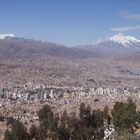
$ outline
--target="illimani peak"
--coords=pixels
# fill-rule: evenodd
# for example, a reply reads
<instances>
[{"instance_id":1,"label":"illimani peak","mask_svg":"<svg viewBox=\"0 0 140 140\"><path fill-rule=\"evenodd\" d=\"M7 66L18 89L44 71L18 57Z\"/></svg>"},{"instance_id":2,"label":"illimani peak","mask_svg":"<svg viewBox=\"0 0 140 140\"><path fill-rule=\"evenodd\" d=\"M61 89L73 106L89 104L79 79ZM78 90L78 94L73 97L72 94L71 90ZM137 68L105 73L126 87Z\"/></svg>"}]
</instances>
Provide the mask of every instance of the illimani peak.
<instances>
[{"instance_id":1,"label":"illimani peak","mask_svg":"<svg viewBox=\"0 0 140 140\"><path fill-rule=\"evenodd\" d=\"M119 43L125 46L126 46L133 43L139 43L140 41L140 40L139 40L132 36L128 35L126 36L122 34L119 34L115 35L109 38L110 41L115 41L113 42Z\"/></svg>"}]
</instances>

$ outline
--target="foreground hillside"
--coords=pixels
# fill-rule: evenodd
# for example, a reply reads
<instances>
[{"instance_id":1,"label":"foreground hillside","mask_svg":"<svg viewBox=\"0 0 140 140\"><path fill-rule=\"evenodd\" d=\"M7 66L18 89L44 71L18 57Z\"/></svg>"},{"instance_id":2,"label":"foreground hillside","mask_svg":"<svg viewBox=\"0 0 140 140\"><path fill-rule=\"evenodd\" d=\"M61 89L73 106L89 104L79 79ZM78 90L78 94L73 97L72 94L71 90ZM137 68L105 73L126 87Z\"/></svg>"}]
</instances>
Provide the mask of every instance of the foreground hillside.
<instances>
[{"instance_id":1,"label":"foreground hillside","mask_svg":"<svg viewBox=\"0 0 140 140\"><path fill-rule=\"evenodd\" d=\"M48 105L44 105L38 112L38 119L35 121L31 120L28 124L27 122L23 123L21 121L13 119L14 118L6 118L7 129L6 130L4 136L4 140L16 140L14 139L21 140L90 140L107 140L111 139L118 140L134 140L139 139L139 132L140 126L139 128L140 120L140 113L136 111L136 105L130 98L126 103L120 102L116 102L114 105L112 110L111 110L106 106L103 111L99 110L92 110L89 105L88 107L83 103L82 102L79 109L79 113L78 117L74 112L71 116L68 115L66 110L63 114L54 114L54 113Z\"/></svg>"}]
</instances>

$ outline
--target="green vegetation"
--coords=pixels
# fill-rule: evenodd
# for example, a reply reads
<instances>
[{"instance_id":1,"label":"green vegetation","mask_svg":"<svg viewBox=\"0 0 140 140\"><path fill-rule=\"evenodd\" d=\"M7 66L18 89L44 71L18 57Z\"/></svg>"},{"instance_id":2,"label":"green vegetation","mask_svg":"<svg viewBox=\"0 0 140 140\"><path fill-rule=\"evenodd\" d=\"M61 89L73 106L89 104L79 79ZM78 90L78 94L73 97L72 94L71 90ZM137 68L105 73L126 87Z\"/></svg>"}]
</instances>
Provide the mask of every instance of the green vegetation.
<instances>
[{"instance_id":1,"label":"green vegetation","mask_svg":"<svg viewBox=\"0 0 140 140\"><path fill-rule=\"evenodd\" d=\"M20 121L15 120L11 122L11 130L8 129L6 130L4 140L28 140L29 138L29 136L25 127Z\"/></svg>"},{"instance_id":2,"label":"green vegetation","mask_svg":"<svg viewBox=\"0 0 140 140\"><path fill-rule=\"evenodd\" d=\"M73 113L70 117L65 111L61 117L57 116L59 115L54 115L54 114L48 105L43 106L43 107L38 113L40 125L37 127L33 124L29 130L27 132L27 130L23 124L19 121L11 118L7 119L7 126L11 125L11 128L7 128L5 132L4 140L103 140L105 134L104 133L105 128L109 127L111 124L114 125L115 131L116 133L115 138L119 140L133 140L133 137L137 128L139 128L140 118L140 113L136 111L136 106L134 102L130 99L125 103L120 102L116 102L110 114L109 112L109 108L106 106L103 111L99 110L94 110L92 111L90 107L85 105L84 103L81 104L79 110L79 119L78 116L77 118L75 113Z\"/></svg>"}]
</instances>

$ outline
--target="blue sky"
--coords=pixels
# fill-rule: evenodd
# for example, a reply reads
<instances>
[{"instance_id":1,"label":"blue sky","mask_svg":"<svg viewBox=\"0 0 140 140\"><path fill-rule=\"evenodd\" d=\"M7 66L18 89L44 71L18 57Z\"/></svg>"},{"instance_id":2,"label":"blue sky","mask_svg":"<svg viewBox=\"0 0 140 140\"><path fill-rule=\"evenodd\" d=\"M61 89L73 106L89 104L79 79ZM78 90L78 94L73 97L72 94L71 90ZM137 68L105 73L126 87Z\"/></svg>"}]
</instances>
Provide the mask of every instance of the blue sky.
<instances>
[{"instance_id":1,"label":"blue sky","mask_svg":"<svg viewBox=\"0 0 140 140\"><path fill-rule=\"evenodd\" d=\"M7 33L14 33L16 36L40 40L53 42L65 44L71 46L83 44L89 44L94 42L99 39L107 37L120 32L126 34L132 35L140 39L140 0L0 0L0 34Z\"/></svg>"}]
</instances>

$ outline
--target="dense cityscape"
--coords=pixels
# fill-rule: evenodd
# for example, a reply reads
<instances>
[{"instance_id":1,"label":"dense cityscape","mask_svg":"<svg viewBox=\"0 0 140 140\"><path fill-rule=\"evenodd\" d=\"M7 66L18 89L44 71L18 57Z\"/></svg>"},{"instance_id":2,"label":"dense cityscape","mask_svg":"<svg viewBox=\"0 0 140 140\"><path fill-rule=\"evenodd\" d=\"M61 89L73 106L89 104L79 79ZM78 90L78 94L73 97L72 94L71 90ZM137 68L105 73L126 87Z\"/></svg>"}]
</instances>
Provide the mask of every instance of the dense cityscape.
<instances>
[{"instance_id":1,"label":"dense cityscape","mask_svg":"<svg viewBox=\"0 0 140 140\"><path fill-rule=\"evenodd\" d=\"M140 88L138 87L132 86L116 88L111 88L95 87L91 88L75 87L68 87L50 86L46 84L39 84L27 83L24 85L15 85L17 84L12 85L12 84L7 82L1 87L0 94L0 118L4 118L0 125L1 129L1 135L4 135L4 132L6 128L6 118L13 118L20 121L24 124L29 124L25 127L29 128L33 122L39 124L38 112L43 106L47 104L51 109L54 113L56 115L60 114L59 115L60 119L62 117L64 112L71 116L72 116L74 112L78 119L79 116L79 108L82 103L84 103L88 106L90 106L92 110L104 110L105 107L108 106L110 110L111 110L116 102L127 102L127 101L130 97L137 105L139 108L140 98Z\"/></svg>"}]
</instances>

